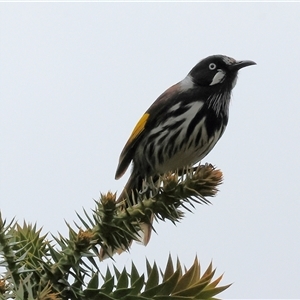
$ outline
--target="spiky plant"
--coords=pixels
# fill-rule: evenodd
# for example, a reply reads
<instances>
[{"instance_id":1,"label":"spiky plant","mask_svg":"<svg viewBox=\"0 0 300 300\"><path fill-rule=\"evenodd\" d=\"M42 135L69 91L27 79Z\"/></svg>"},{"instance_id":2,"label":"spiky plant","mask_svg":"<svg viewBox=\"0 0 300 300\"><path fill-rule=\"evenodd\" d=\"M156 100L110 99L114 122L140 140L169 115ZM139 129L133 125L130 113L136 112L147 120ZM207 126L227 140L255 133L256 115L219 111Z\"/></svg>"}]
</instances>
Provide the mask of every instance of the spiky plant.
<instances>
[{"instance_id":1,"label":"spiky plant","mask_svg":"<svg viewBox=\"0 0 300 300\"><path fill-rule=\"evenodd\" d=\"M200 267L197 257L190 269L183 269L178 259L175 268L170 256L165 270L159 270L155 262L152 266L147 260L145 274L139 274L134 264L129 273L125 268L120 272L115 266L113 275L108 268L105 275L100 274L98 257L99 253L99 246L108 246L113 248L122 247L128 248L130 240L137 239L137 233L140 228L140 222L147 222L149 214L154 214L158 220L169 220L174 223L183 217L183 209L191 210L187 205L194 207L194 203L209 203L206 197L216 195L217 187L222 182L222 173L209 164L187 171L183 177L176 174L168 174L162 177L160 182L153 186L154 196L150 199L137 199L136 205L130 206L125 210L118 207L115 202L115 195L111 193L101 196L91 214L84 211L84 216L77 214L81 224L75 223L75 229L68 224L69 232L69 237L57 236L52 235L53 241L49 241L46 235L41 235L41 230L35 225L25 223L21 226L14 220L8 223L0 217L0 265L6 269L0 276L0 299L41 299L45 300L64 299L109 299L140 300L155 299L161 300L172 299L211 299L229 286L217 287L222 277L212 280L215 273L211 264L204 273L200 275Z\"/></svg>"}]
</instances>

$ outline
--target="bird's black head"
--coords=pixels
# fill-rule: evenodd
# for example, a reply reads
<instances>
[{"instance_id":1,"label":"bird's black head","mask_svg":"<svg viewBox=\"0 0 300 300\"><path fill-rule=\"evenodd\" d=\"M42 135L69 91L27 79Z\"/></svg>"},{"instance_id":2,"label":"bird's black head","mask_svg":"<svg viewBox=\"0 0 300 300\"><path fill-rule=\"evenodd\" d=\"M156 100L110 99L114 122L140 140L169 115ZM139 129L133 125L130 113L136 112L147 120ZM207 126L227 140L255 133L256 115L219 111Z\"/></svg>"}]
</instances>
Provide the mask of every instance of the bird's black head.
<instances>
[{"instance_id":1,"label":"bird's black head","mask_svg":"<svg viewBox=\"0 0 300 300\"><path fill-rule=\"evenodd\" d=\"M255 64L255 62L248 60L240 61L236 61L235 59L222 55L214 55L206 58L202 60L190 71L189 75L192 79L193 83L199 86L214 86L216 87L221 84L224 85L224 84L230 89L232 89L236 83L237 73L241 68Z\"/></svg>"}]
</instances>

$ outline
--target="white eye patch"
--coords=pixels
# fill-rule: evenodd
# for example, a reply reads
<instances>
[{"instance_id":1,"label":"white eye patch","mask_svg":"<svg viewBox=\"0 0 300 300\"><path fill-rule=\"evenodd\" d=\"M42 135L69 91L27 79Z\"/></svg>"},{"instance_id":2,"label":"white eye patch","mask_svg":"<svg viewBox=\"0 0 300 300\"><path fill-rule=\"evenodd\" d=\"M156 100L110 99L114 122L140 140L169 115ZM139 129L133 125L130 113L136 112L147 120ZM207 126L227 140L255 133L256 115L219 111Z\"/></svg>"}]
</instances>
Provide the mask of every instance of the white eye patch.
<instances>
[{"instance_id":1,"label":"white eye patch","mask_svg":"<svg viewBox=\"0 0 300 300\"><path fill-rule=\"evenodd\" d=\"M216 69L217 65L216 67L216 64L212 63L209 64L209 69L212 70Z\"/></svg>"},{"instance_id":2,"label":"white eye patch","mask_svg":"<svg viewBox=\"0 0 300 300\"><path fill-rule=\"evenodd\" d=\"M223 81L225 76L225 72L223 70L219 69L218 70L218 71L213 78L211 84L210 82L210 86L213 85L217 84Z\"/></svg>"}]
</instances>

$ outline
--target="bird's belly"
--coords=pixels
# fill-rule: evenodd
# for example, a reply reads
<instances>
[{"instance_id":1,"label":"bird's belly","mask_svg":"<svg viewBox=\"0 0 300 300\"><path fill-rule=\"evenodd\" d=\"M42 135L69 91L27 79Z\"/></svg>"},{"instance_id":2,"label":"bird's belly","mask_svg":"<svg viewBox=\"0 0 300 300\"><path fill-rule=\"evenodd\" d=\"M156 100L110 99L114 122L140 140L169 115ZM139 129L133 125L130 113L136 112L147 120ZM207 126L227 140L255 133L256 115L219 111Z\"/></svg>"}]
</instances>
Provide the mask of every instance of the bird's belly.
<instances>
[{"instance_id":1,"label":"bird's belly","mask_svg":"<svg viewBox=\"0 0 300 300\"><path fill-rule=\"evenodd\" d=\"M174 124L169 121L164 122L154 130L152 130L144 141L140 143L133 160L134 166L141 171L142 176L151 176L172 171L196 164L204 158L213 148L221 136L227 124L222 124L216 119L214 115L210 115L203 117L195 111L189 110L190 114L189 118L185 118L185 121L179 124L177 130L168 128ZM212 132L208 127L211 123L218 124Z\"/></svg>"},{"instance_id":2,"label":"bird's belly","mask_svg":"<svg viewBox=\"0 0 300 300\"><path fill-rule=\"evenodd\" d=\"M174 154L174 155L164 160L163 164L156 164L155 168L156 172L162 174L171 171L175 171L182 168L187 166L191 166L201 161L211 150L215 145L219 138L215 136L201 146L194 148L195 147L190 148L182 149Z\"/></svg>"}]
</instances>

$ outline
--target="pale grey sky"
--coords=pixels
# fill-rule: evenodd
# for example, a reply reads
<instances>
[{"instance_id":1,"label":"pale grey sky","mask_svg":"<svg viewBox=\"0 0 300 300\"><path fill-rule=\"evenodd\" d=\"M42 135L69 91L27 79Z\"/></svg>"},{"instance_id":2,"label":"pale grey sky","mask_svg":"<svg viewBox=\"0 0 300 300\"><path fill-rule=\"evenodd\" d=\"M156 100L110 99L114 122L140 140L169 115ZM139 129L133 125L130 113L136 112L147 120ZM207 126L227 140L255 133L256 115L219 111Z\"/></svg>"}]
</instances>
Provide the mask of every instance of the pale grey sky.
<instances>
[{"instance_id":1,"label":"pale grey sky","mask_svg":"<svg viewBox=\"0 0 300 300\"><path fill-rule=\"evenodd\" d=\"M300 58L300 3L0 3L0 81L1 171L0 206L3 217L10 219L15 216L20 221L35 222L46 231L67 233L64 221L77 220L75 211L82 212L82 206L88 211L94 207L93 199L98 198L100 192L121 191L130 172L119 181L113 180L119 154L138 119L150 105L166 88L182 79L199 60L211 54L223 54L239 59L251 59L258 65L241 70L231 103L229 124L223 137L204 161L214 164L224 172L224 182L211 206L197 206L193 214L188 213L177 227L169 223L154 223L158 235L154 234L148 246L144 247L134 244L131 252L116 257L116 266L122 268L133 260L141 272L145 267L145 257L164 268L169 252L189 267L197 254L204 269L212 259L219 275L225 272L223 284L234 283L227 291L221 294L220 298L300 298L299 286L300 270L299 247L300 227L299 170L300 165L299 126L300 109L299 98Z\"/></svg>"}]
</instances>

